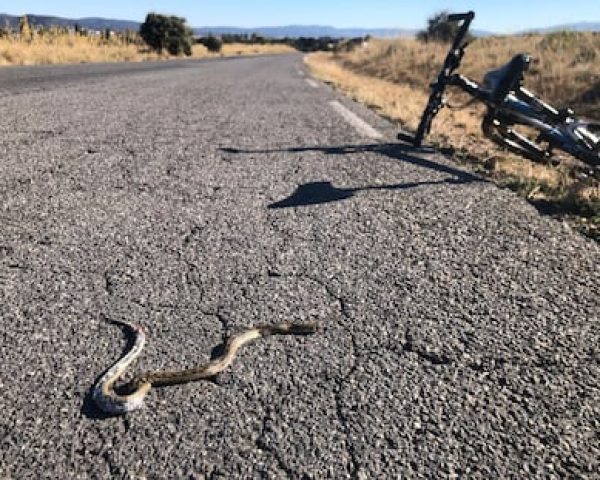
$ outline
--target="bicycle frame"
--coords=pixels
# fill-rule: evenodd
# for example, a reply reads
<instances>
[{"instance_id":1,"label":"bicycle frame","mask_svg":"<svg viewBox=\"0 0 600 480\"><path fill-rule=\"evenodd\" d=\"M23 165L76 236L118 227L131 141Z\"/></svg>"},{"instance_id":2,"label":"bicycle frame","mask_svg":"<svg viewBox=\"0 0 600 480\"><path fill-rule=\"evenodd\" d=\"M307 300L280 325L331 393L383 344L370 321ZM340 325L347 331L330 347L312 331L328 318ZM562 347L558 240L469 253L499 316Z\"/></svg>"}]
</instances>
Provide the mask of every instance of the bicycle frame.
<instances>
[{"instance_id":1,"label":"bicycle frame","mask_svg":"<svg viewBox=\"0 0 600 480\"><path fill-rule=\"evenodd\" d=\"M568 122L570 119L561 115L557 109L547 104L541 100L532 93L521 87L514 93L509 93L502 103L498 104L491 96L491 93L472 80L461 75L454 75L449 78L448 85L455 86L459 88L487 105L490 110L508 120L520 124L527 125L549 134L556 134L560 131L549 122Z\"/></svg>"}]
</instances>

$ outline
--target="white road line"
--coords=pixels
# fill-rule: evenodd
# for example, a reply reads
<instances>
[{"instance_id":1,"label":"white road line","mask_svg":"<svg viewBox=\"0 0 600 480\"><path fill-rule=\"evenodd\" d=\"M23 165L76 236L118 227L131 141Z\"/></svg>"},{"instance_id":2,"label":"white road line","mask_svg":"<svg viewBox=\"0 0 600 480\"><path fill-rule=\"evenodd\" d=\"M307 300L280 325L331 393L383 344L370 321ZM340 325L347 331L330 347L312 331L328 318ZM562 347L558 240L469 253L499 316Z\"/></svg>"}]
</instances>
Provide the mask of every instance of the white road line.
<instances>
[{"instance_id":1,"label":"white road line","mask_svg":"<svg viewBox=\"0 0 600 480\"><path fill-rule=\"evenodd\" d=\"M337 112L350 124L356 129L358 133L372 139L382 139L383 135L359 117L345 107L337 101L330 101L329 103L333 109Z\"/></svg>"},{"instance_id":2,"label":"white road line","mask_svg":"<svg viewBox=\"0 0 600 480\"><path fill-rule=\"evenodd\" d=\"M306 81L310 87L311 86L313 88L319 88L319 84L315 81L307 78Z\"/></svg>"}]
</instances>

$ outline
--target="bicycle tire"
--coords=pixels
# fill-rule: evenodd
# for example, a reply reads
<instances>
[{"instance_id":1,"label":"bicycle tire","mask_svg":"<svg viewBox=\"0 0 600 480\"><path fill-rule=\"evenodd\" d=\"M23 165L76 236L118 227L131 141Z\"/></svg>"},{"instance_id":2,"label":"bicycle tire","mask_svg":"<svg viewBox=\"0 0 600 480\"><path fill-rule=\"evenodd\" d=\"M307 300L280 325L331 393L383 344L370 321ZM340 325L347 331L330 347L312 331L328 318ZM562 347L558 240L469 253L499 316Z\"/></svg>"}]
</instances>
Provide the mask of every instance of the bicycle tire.
<instances>
[{"instance_id":1,"label":"bicycle tire","mask_svg":"<svg viewBox=\"0 0 600 480\"><path fill-rule=\"evenodd\" d=\"M576 148L572 151L567 145L564 150L583 162L596 168L600 167L600 123L585 120L581 121L579 120L567 125L567 128L563 130L575 144Z\"/></svg>"},{"instance_id":2,"label":"bicycle tire","mask_svg":"<svg viewBox=\"0 0 600 480\"><path fill-rule=\"evenodd\" d=\"M436 104L441 104L439 97L439 94L436 93L431 96L423 113L421 117L419 125L416 133L414 137L414 144L416 147L420 147L425 137L430 133L433 120L439 110L440 107L436 106Z\"/></svg>"},{"instance_id":3,"label":"bicycle tire","mask_svg":"<svg viewBox=\"0 0 600 480\"><path fill-rule=\"evenodd\" d=\"M556 164L560 161L552 156L550 152L541 145L521 134L510 127L497 121L496 119L486 116L483 121L482 128L486 136L495 143L507 150L537 163L546 164Z\"/></svg>"}]
</instances>

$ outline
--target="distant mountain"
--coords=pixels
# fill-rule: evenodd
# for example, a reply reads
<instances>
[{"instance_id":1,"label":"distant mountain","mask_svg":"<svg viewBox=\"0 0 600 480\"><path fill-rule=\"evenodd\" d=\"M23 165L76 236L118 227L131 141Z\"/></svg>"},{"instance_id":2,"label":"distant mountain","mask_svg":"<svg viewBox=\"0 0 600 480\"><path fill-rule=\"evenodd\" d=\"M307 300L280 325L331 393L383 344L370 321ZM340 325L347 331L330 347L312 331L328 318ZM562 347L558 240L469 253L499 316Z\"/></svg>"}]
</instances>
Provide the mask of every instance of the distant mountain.
<instances>
[{"instance_id":1,"label":"distant mountain","mask_svg":"<svg viewBox=\"0 0 600 480\"><path fill-rule=\"evenodd\" d=\"M132 21L100 18L88 18L72 19L50 16L31 15L27 15L29 21L32 26L39 26L48 27L52 26L63 27L74 27L76 24L84 28L91 30L100 30L109 29L117 31L130 30L138 30L141 23ZM18 29L19 25L20 17L4 14L0 14L0 27L9 27L13 29Z\"/></svg>"},{"instance_id":2,"label":"distant mountain","mask_svg":"<svg viewBox=\"0 0 600 480\"><path fill-rule=\"evenodd\" d=\"M494 36L498 34L493 32L482 30L474 29L470 29L470 32L473 36L478 37L485 37Z\"/></svg>"},{"instance_id":3,"label":"distant mountain","mask_svg":"<svg viewBox=\"0 0 600 480\"><path fill-rule=\"evenodd\" d=\"M202 36L210 33L215 35L230 34L249 34L256 33L266 37L275 38L321 37L342 38L348 38L363 37L367 35L382 38L415 36L417 29L369 28L338 28L329 26L313 25L288 25L290 26L245 28L226 26L202 27L193 28L195 35ZM118 31L129 30L138 30L142 23L133 21L92 17L75 19L27 14L29 21L32 25L47 26L74 27L76 24L84 28L92 30L100 30L109 29ZM575 23L528 30L521 33L548 33L565 30L576 31L591 31L600 32L600 22L580 22ZM20 17L6 14L0 14L0 27L8 27L18 30ZM487 36L494 34L490 32L474 30L471 32L476 36Z\"/></svg>"},{"instance_id":4,"label":"distant mountain","mask_svg":"<svg viewBox=\"0 0 600 480\"><path fill-rule=\"evenodd\" d=\"M579 22L577 23L566 24L549 27L539 28L525 31L528 33L551 33L561 31L567 31L586 32L584 31L600 32L600 22Z\"/></svg>"},{"instance_id":5,"label":"distant mountain","mask_svg":"<svg viewBox=\"0 0 600 480\"><path fill-rule=\"evenodd\" d=\"M215 35L230 34L249 34L256 33L269 38L281 38L288 37L292 38L305 37L319 37L348 38L363 37L367 35L381 38L405 36L413 36L417 30L401 29L359 28L337 28L329 26L311 25L289 25L291 26L245 28L222 26L193 28L194 33L199 36L211 34Z\"/></svg>"},{"instance_id":6,"label":"distant mountain","mask_svg":"<svg viewBox=\"0 0 600 480\"><path fill-rule=\"evenodd\" d=\"M295 37L321 37L346 38L363 37L367 35L378 37L387 37L410 36L415 34L417 30L394 29L345 28L341 29L328 26L316 26L289 25L291 26L246 28L223 26L193 28L194 33L199 36L211 33L215 35L228 34L249 34L256 33L266 37L274 38ZM92 30L103 30L108 28L115 31L130 30L138 30L141 22L101 18L82 18L76 19L28 14L30 25L44 26L74 27L76 24L84 28ZM20 17L6 14L0 14L0 27L18 28Z\"/></svg>"}]
</instances>

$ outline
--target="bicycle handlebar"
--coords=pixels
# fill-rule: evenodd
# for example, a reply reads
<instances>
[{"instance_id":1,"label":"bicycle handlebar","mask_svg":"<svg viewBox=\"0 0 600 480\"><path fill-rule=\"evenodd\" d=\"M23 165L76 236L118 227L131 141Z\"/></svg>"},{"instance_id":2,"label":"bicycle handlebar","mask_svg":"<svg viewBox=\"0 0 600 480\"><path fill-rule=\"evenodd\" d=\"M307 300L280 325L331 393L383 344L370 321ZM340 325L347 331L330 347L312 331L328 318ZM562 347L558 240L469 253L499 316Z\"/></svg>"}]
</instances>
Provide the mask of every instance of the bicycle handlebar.
<instances>
[{"instance_id":1,"label":"bicycle handlebar","mask_svg":"<svg viewBox=\"0 0 600 480\"><path fill-rule=\"evenodd\" d=\"M465 20L471 21L475 18L475 14L472 10L468 12L459 14L452 14L448 15L448 21L460 21Z\"/></svg>"},{"instance_id":2,"label":"bicycle handlebar","mask_svg":"<svg viewBox=\"0 0 600 480\"><path fill-rule=\"evenodd\" d=\"M452 14L448 16L448 21L463 21L463 22L459 29L453 42L451 51L460 48L463 41L466 36L472 22L475 17L475 13L472 11L460 14Z\"/></svg>"}]
</instances>

